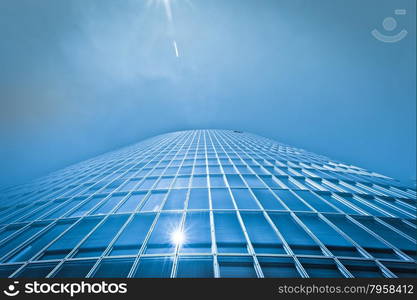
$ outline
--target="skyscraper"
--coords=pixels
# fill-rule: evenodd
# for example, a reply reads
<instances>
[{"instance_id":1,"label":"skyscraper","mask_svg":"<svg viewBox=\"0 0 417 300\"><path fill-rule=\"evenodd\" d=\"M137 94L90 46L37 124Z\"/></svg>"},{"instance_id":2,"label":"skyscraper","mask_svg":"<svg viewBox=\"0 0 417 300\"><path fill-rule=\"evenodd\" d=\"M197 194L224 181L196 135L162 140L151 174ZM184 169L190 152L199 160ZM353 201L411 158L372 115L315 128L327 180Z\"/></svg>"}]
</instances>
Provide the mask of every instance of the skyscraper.
<instances>
[{"instance_id":1,"label":"skyscraper","mask_svg":"<svg viewBox=\"0 0 417 300\"><path fill-rule=\"evenodd\" d=\"M164 134L125 148L105 154L69 167L27 184L1 190L0 227L0 277L403 277L416 276L416 190L391 178L245 132L228 130L192 130Z\"/></svg>"}]
</instances>

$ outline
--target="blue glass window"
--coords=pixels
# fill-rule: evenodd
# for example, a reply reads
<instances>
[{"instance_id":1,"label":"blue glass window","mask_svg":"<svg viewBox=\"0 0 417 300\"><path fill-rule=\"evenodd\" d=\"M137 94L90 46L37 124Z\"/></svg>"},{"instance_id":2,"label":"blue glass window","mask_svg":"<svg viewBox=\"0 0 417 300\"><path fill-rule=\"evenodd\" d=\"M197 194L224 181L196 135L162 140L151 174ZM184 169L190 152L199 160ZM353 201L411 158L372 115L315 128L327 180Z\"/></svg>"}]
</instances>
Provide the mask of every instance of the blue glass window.
<instances>
[{"instance_id":1,"label":"blue glass window","mask_svg":"<svg viewBox=\"0 0 417 300\"><path fill-rule=\"evenodd\" d=\"M176 178L174 185L175 188L185 188L189 186L190 177L188 176L181 176Z\"/></svg>"},{"instance_id":2,"label":"blue glass window","mask_svg":"<svg viewBox=\"0 0 417 300\"><path fill-rule=\"evenodd\" d=\"M211 253L211 238L210 221L210 217L208 212L188 212L186 218L184 228L184 242L180 250L181 253Z\"/></svg>"},{"instance_id":3,"label":"blue glass window","mask_svg":"<svg viewBox=\"0 0 417 300\"><path fill-rule=\"evenodd\" d=\"M314 258L300 258L299 260L306 272L308 273L309 277L333 278L345 277L336 264L332 259Z\"/></svg>"},{"instance_id":4,"label":"blue glass window","mask_svg":"<svg viewBox=\"0 0 417 300\"><path fill-rule=\"evenodd\" d=\"M69 217L78 217L84 215L89 211L101 201L106 197L103 195L99 195L101 196L93 196L93 197L89 199L69 215Z\"/></svg>"},{"instance_id":5,"label":"blue glass window","mask_svg":"<svg viewBox=\"0 0 417 300\"><path fill-rule=\"evenodd\" d=\"M171 257L160 257L156 258L141 258L135 273L133 277L138 278L169 278L171 274L172 270L173 261Z\"/></svg>"},{"instance_id":6,"label":"blue glass window","mask_svg":"<svg viewBox=\"0 0 417 300\"><path fill-rule=\"evenodd\" d=\"M58 263L59 262L53 262L51 263L32 263L27 265L23 270L19 271L18 275L14 277L23 278L44 278L55 268Z\"/></svg>"},{"instance_id":7,"label":"blue glass window","mask_svg":"<svg viewBox=\"0 0 417 300\"><path fill-rule=\"evenodd\" d=\"M300 191L295 191L300 197L319 212L337 212L337 211L323 200L316 196L312 193L308 191L304 191L298 190Z\"/></svg>"},{"instance_id":8,"label":"blue glass window","mask_svg":"<svg viewBox=\"0 0 417 300\"><path fill-rule=\"evenodd\" d=\"M327 215L326 218L327 218L344 232L351 238L358 243L367 251L375 257L380 258L398 258L398 257L391 248L389 248L383 243L366 231L353 223L344 216L336 215Z\"/></svg>"},{"instance_id":9,"label":"blue glass window","mask_svg":"<svg viewBox=\"0 0 417 300\"><path fill-rule=\"evenodd\" d=\"M12 250L15 250L17 247L31 238L45 228L48 224L46 223L37 223L32 225L25 229L17 235L5 242L1 245L0 246L0 258Z\"/></svg>"},{"instance_id":10,"label":"blue glass window","mask_svg":"<svg viewBox=\"0 0 417 300\"><path fill-rule=\"evenodd\" d=\"M116 212L119 213L134 212L138 206L142 201L146 194L147 193L133 193L135 194L131 194L125 202L120 205Z\"/></svg>"},{"instance_id":11,"label":"blue glass window","mask_svg":"<svg viewBox=\"0 0 417 300\"><path fill-rule=\"evenodd\" d=\"M134 216L133 218L120 235L115 242L109 255L134 255L138 253L153 222L155 217L155 213L148 213L142 214L142 213Z\"/></svg>"},{"instance_id":12,"label":"blue glass window","mask_svg":"<svg viewBox=\"0 0 417 300\"><path fill-rule=\"evenodd\" d=\"M367 278L374 278L385 277L382 272L380 268L372 261L356 260L341 260L342 263L349 271L354 277Z\"/></svg>"},{"instance_id":13,"label":"blue glass window","mask_svg":"<svg viewBox=\"0 0 417 300\"><path fill-rule=\"evenodd\" d=\"M318 245L314 241L304 230L289 214L283 213L270 213L270 217L276 226L279 232L280 232L295 254L323 255L323 254Z\"/></svg>"},{"instance_id":14,"label":"blue glass window","mask_svg":"<svg viewBox=\"0 0 417 300\"><path fill-rule=\"evenodd\" d=\"M258 212L242 212L241 215L253 247L256 253L284 254L286 253L283 247L282 243L280 239L274 231L271 226L267 221L262 213Z\"/></svg>"},{"instance_id":15,"label":"blue glass window","mask_svg":"<svg viewBox=\"0 0 417 300\"><path fill-rule=\"evenodd\" d=\"M203 175L205 176L193 176L192 181L192 185L190 185L194 188L206 188L207 186L207 176Z\"/></svg>"},{"instance_id":16,"label":"blue glass window","mask_svg":"<svg viewBox=\"0 0 417 300\"><path fill-rule=\"evenodd\" d=\"M210 175L210 183L211 187L224 187L226 186L225 183L223 176L224 175Z\"/></svg>"},{"instance_id":17,"label":"blue glass window","mask_svg":"<svg viewBox=\"0 0 417 300\"><path fill-rule=\"evenodd\" d=\"M269 278L288 278L301 277L296 267L293 259L288 257L258 257L258 261L263 273L264 277Z\"/></svg>"},{"instance_id":18,"label":"blue glass window","mask_svg":"<svg viewBox=\"0 0 417 300\"><path fill-rule=\"evenodd\" d=\"M250 193L248 189L232 189L232 193L236 202L238 209L260 209L258 205L253 197Z\"/></svg>"},{"instance_id":19,"label":"blue glass window","mask_svg":"<svg viewBox=\"0 0 417 300\"><path fill-rule=\"evenodd\" d=\"M131 257L127 259L105 259L101 261L93 276L91 277L98 278L123 278L127 277L132 266L134 261Z\"/></svg>"},{"instance_id":20,"label":"blue glass window","mask_svg":"<svg viewBox=\"0 0 417 300\"><path fill-rule=\"evenodd\" d=\"M31 258L54 239L59 235L71 225L73 224L74 220L69 220L65 221L59 222L42 234L33 241L20 250L16 252L11 258L6 261L11 262L24 261Z\"/></svg>"},{"instance_id":21,"label":"blue glass window","mask_svg":"<svg viewBox=\"0 0 417 300\"><path fill-rule=\"evenodd\" d=\"M111 195L108 199L103 202L105 203L101 203L99 207L93 210L93 212L89 214L106 214L110 212L125 196L126 195Z\"/></svg>"},{"instance_id":22,"label":"blue glass window","mask_svg":"<svg viewBox=\"0 0 417 300\"><path fill-rule=\"evenodd\" d=\"M382 262L385 267L386 267L399 278L413 278L417 277L417 264L415 263L410 263L390 262Z\"/></svg>"},{"instance_id":23,"label":"blue glass window","mask_svg":"<svg viewBox=\"0 0 417 300\"><path fill-rule=\"evenodd\" d=\"M287 190L273 190L273 192L279 196L279 197L289 208L290 209L294 211L311 211L311 209L304 204L301 200L294 195L294 194Z\"/></svg>"},{"instance_id":24,"label":"blue glass window","mask_svg":"<svg viewBox=\"0 0 417 300\"><path fill-rule=\"evenodd\" d=\"M188 209L209 209L209 204L208 189L191 189L188 204Z\"/></svg>"},{"instance_id":25,"label":"blue glass window","mask_svg":"<svg viewBox=\"0 0 417 300\"><path fill-rule=\"evenodd\" d=\"M245 237L236 215L234 212L215 212L214 215L215 232L218 252L223 253L247 253L247 246Z\"/></svg>"},{"instance_id":26,"label":"blue glass window","mask_svg":"<svg viewBox=\"0 0 417 300\"><path fill-rule=\"evenodd\" d=\"M169 194L163 208L165 210L179 210L184 209L187 194L187 190L183 189L179 190L173 189Z\"/></svg>"},{"instance_id":27,"label":"blue glass window","mask_svg":"<svg viewBox=\"0 0 417 300\"><path fill-rule=\"evenodd\" d=\"M254 193L258 200L264 208L264 209L269 210L286 210L282 204L279 201L269 190L265 189L253 189L253 193Z\"/></svg>"},{"instance_id":28,"label":"blue glass window","mask_svg":"<svg viewBox=\"0 0 417 300\"><path fill-rule=\"evenodd\" d=\"M101 219L99 218L91 218L89 219L84 219L82 220L68 231L50 246L46 250L40 259L45 260L53 259L57 259L66 257L75 246L98 224Z\"/></svg>"},{"instance_id":29,"label":"blue glass window","mask_svg":"<svg viewBox=\"0 0 417 300\"><path fill-rule=\"evenodd\" d=\"M308 214L296 214L311 232L335 255L338 256L344 256L355 257L362 256L358 251L354 245L341 236L338 232L325 222L316 215Z\"/></svg>"},{"instance_id":30,"label":"blue glass window","mask_svg":"<svg viewBox=\"0 0 417 300\"><path fill-rule=\"evenodd\" d=\"M165 253L172 253L176 246L173 236L175 233L181 231L180 224L181 214L177 213L162 213L159 217L147 244L146 252L144 252L148 254Z\"/></svg>"},{"instance_id":31,"label":"blue glass window","mask_svg":"<svg viewBox=\"0 0 417 300\"><path fill-rule=\"evenodd\" d=\"M128 218L128 215L112 215L105 220L82 244L78 249L74 257L91 257L100 256L104 251Z\"/></svg>"},{"instance_id":32,"label":"blue glass window","mask_svg":"<svg viewBox=\"0 0 417 300\"><path fill-rule=\"evenodd\" d=\"M255 278L257 277L252 258L251 257L239 256L236 257L232 256L219 256L218 261L220 272L220 276L224 278L230 277L235 278L241 277L248 278L252 277Z\"/></svg>"},{"instance_id":33,"label":"blue glass window","mask_svg":"<svg viewBox=\"0 0 417 300\"><path fill-rule=\"evenodd\" d=\"M230 187L235 188L235 187L240 188L246 187L243 181L239 175L226 175L226 177Z\"/></svg>"},{"instance_id":34,"label":"blue glass window","mask_svg":"<svg viewBox=\"0 0 417 300\"><path fill-rule=\"evenodd\" d=\"M181 278L210 278L214 277L213 262L212 257L180 257L178 261L177 272L176 277Z\"/></svg>"},{"instance_id":35,"label":"blue glass window","mask_svg":"<svg viewBox=\"0 0 417 300\"><path fill-rule=\"evenodd\" d=\"M157 192L155 191L150 194L141 208L140 211L149 211L154 212L159 210L165 198L166 194L166 192Z\"/></svg>"},{"instance_id":36,"label":"blue glass window","mask_svg":"<svg viewBox=\"0 0 417 300\"><path fill-rule=\"evenodd\" d=\"M212 203L213 209L234 209L234 206L229 191L226 189L210 189L211 193Z\"/></svg>"},{"instance_id":37,"label":"blue glass window","mask_svg":"<svg viewBox=\"0 0 417 300\"><path fill-rule=\"evenodd\" d=\"M91 260L80 261L76 260L78 261L68 261L63 264L60 268L57 273L53 276L51 277L60 278L85 277L95 264L95 261Z\"/></svg>"}]
</instances>

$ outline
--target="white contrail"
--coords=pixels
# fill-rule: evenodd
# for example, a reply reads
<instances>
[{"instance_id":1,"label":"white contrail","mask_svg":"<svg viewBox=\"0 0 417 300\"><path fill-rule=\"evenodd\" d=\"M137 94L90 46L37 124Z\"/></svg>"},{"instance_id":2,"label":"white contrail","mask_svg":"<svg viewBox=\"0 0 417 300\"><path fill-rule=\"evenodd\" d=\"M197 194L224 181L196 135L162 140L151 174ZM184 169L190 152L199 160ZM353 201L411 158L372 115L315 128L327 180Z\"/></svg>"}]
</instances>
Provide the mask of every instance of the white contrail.
<instances>
[{"instance_id":1,"label":"white contrail","mask_svg":"<svg viewBox=\"0 0 417 300\"><path fill-rule=\"evenodd\" d=\"M174 39L173 44L176 56L177 57L179 57L179 54L177 44L175 40Z\"/></svg>"},{"instance_id":2,"label":"white contrail","mask_svg":"<svg viewBox=\"0 0 417 300\"><path fill-rule=\"evenodd\" d=\"M170 0L163 0L163 2L166 13L167 18L169 22L172 22L172 12L171 7Z\"/></svg>"}]
</instances>

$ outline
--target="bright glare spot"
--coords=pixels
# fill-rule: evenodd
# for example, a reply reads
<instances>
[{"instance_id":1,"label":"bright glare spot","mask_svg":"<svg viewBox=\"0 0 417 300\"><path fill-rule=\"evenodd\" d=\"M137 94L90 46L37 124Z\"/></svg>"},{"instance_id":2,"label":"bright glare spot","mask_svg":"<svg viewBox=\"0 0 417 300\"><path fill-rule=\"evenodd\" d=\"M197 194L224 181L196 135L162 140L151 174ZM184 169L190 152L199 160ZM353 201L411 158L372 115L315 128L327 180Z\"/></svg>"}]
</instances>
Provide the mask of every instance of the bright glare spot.
<instances>
[{"instance_id":1,"label":"bright glare spot","mask_svg":"<svg viewBox=\"0 0 417 300\"><path fill-rule=\"evenodd\" d=\"M185 239L185 235L184 232L180 231L181 230L177 230L171 233L171 237L172 243L176 245L180 245L184 243Z\"/></svg>"}]
</instances>

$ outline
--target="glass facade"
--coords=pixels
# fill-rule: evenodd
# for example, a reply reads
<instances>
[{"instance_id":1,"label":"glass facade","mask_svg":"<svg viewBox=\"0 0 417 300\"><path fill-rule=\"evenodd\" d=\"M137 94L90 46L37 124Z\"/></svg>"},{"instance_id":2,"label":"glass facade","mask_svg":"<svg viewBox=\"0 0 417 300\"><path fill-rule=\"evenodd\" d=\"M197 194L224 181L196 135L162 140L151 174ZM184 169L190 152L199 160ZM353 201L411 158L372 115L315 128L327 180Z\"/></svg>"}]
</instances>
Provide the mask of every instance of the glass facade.
<instances>
[{"instance_id":1,"label":"glass facade","mask_svg":"<svg viewBox=\"0 0 417 300\"><path fill-rule=\"evenodd\" d=\"M56 172L27 184L3 189L0 198L0 277L291 277L416 277L416 189L385 176L248 133L230 130L193 130L164 134L125 148L102 155Z\"/></svg>"}]
</instances>

